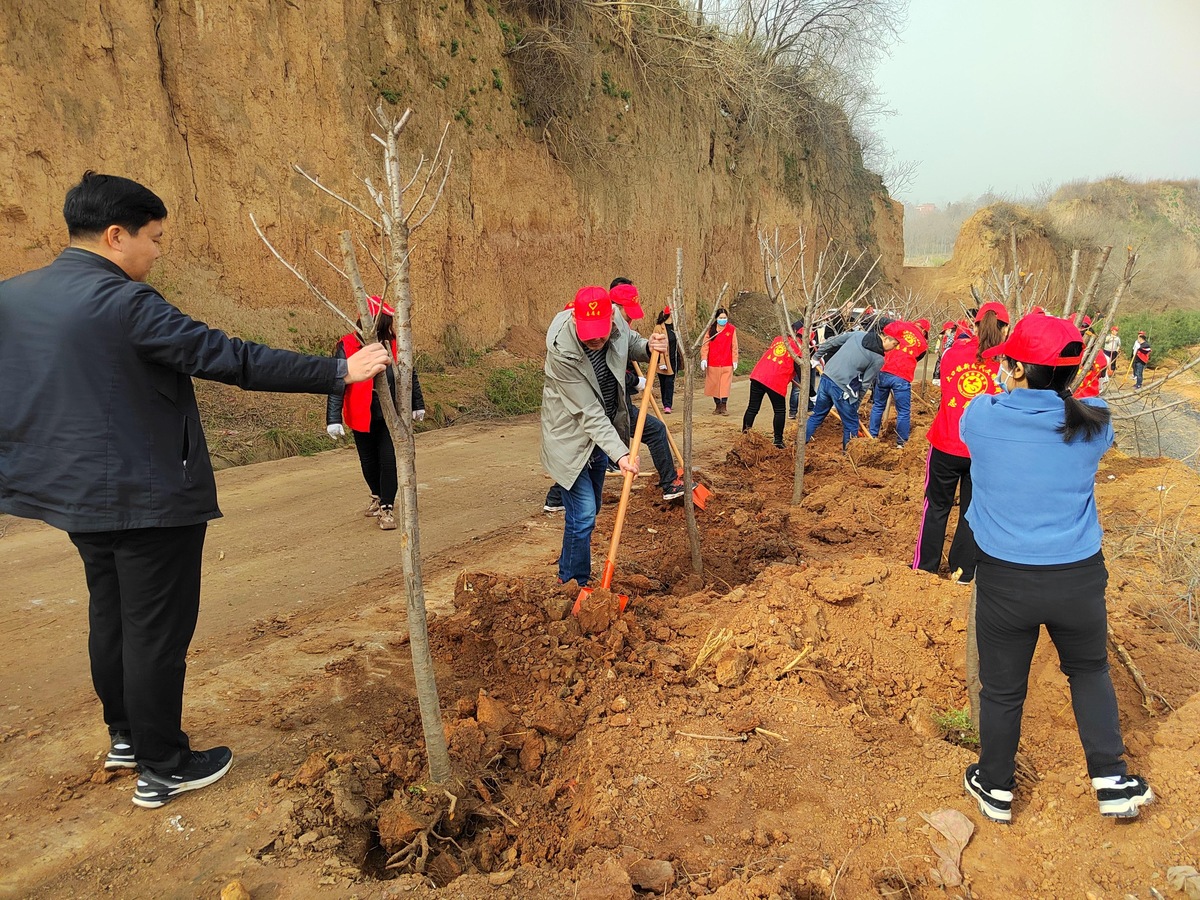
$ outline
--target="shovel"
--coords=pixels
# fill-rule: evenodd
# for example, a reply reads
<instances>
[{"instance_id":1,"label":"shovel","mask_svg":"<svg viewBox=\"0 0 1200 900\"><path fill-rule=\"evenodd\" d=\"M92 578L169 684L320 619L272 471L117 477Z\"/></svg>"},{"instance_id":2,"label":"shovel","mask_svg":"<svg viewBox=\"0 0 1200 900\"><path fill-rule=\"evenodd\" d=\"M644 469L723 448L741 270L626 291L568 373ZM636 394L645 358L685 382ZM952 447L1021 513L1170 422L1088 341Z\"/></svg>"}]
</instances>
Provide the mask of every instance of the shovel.
<instances>
[{"instance_id":1,"label":"shovel","mask_svg":"<svg viewBox=\"0 0 1200 900\"><path fill-rule=\"evenodd\" d=\"M610 590L615 567L615 562L634 477L633 472L624 472L622 491L617 511L611 540L600 584L601 589ZM653 375L656 371L659 353L652 350L649 365L652 378L647 383L640 406L635 429L632 437L629 455L631 459L637 459L650 400ZM572 615L578 617L583 603L593 591L593 587L587 586L581 589L572 609ZM624 612L629 600L627 595L622 594L618 596L619 612Z\"/></svg>"},{"instance_id":2,"label":"shovel","mask_svg":"<svg viewBox=\"0 0 1200 900\"><path fill-rule=\"evenodd\" d=\"M681 479L684 474L684 463L682 455L672 436L663 414L659 406L658 400L651 395L651 402L657 415L663 422L669 444L677 463L677 473ZM694 505L703 511L707 500L712 494L710 490L698 483L694 482L692 493ZM635 371L641 378L643 373L635 361L634 366ZM646 389L648 393L650 386L648 382Z\"/></svg>"}]
</instances>

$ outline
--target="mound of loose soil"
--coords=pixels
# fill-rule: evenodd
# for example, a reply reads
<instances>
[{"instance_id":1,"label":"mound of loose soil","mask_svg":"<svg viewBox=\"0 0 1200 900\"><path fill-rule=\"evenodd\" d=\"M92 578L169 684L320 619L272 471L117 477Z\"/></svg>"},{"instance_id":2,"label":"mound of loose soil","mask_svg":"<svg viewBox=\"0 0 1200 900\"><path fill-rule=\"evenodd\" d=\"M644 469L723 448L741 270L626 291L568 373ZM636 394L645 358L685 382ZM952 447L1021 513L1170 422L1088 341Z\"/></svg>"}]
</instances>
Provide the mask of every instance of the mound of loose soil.
<instances>
[{"instance_id":1,"label":"mound of loose soil","mask_svg":"<svg viewBox=\"0 0 1200 900\"><path fill-rule=\"evenodd\" d=\"M710 896L722 898L1144 896L1168 865L1195 862L1200 786L1200 671L1195 650L1163 624L1164 600L1185 588L1190 543L1200 531L1200 481L1182 465L1109 455L1096 484L1109 558L1115 682L1132 769L1151 779L1159 799L1130 825L1100 818L1086 775L1071 714L1068 685L1049 646L1040 647L1032 669L1022 745L1022 778L1010 829L988 823L962 794L962 771L974 758L969 736L946 714L965 707L964 645L969 588L908 568L923 479L922 441L898 451L886 441L855 440L843 456L835 421L807 449L806 495L798 508L790 505L793 456L752 433L736 438L724 465L703 475L715 494L701 515L704 576L692 576L681 508L634 495L612 586L632 599L622 614L609 592L592 592L598 614L591 623L568 614L578 588L556 584L549 559L543 572L462 573L455 589L454 614L431 623L447 734L464 804L456 822L431 834L424 872L445 896L563 897ZM309 851L336 857L335 872L395 880L393 896L427 896L428 882L384 867L445 805L425 779L416 702L372 694L371 746L323 748L282 781L294 803L291 825L261 857L282 859ZM941 808L964 812L977 829L961 861L967 889L942 886L926 817ZM600 548L611 531L612 507L605 507L594 544ZM1143 698L1130 666L1145 678L1154 694Z\"/></svg>"}]
</instances>

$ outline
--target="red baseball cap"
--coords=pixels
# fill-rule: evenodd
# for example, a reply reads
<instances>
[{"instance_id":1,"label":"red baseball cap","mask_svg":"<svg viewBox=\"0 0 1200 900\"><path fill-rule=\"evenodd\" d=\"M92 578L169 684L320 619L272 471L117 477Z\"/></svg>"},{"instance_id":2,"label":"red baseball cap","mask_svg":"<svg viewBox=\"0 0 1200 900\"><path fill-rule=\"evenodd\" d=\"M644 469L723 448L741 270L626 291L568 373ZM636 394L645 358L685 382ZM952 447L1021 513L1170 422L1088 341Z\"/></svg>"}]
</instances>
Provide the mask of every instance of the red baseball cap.
<instances>
[{"instance_id":1,"label":"red baseball cap","mask_svg":"<svg viewBox=\"0 0 1200 900\"><path fill-rule=\"evenodd\" d=\"M389 305L383 302L380 296L370 295L367 302L369 314L376 318L379 314L382 307L383 314L395 317L395 310Z\"/></svg>"},{"instance_id":2,"label":"red baseball cap","mask_svg":"<svg viewBox=\"0 0 1200 900\"><path fill-rule=\"evenodd\" d=\"M635 285L622 283L616 285L609 290L609 296L612 302L622 307L630 321L644 317L644 312L639 302L639 293Z\"/></svg>"},{"instance_id":3,"label":"red baseball cap","mask_svg":"<svg viewBox=\"0 0 1200 900\"><path fill-rule=\"evenodd\" d=\"M918 318L915 323L921 330L927 334L930 328L931 324L929 320L925 318Z\"/></svg>"},{"instance_id":4,"label":"red baseball cap","mask_svg":"<svg viewBox=\"0 0 1200 900\"><path fill-rule=\"evenodd\" d=\"M1032 315L1046 315L1045 310L1040 306L1035 306L1030 309L1029 314Z\"/></svg>"},{"instance_id":5,"label":"red baseball cap","mask_svg":"<svg viewBox=\"0 0 1200 900\"><path fill-rule=\"evenodd\" d=\"M983 356L988 358L1007 357L1026 364L1056 366L1078 365L1082 359L1083 336L1070 321L1056 317L1044 315L1027 315L1017 322L1007 340L984 352ZM1080 343L1080 351L1070 356L1063 356L1063 349L1070 343Z\"/></svg>"},{"instance_id":6,"label":"red baseball cap","mask_svg":"<svg viewBox=\"0 0 1200 900\"><path fill-rule=\"evenodd\" d=\"M587 286L579 289L572 304L578 339L583 341L609 336L612 326L612 301L608 291L598 286Z\"/></svg>"},{"instance_id":7,"label":"red baseball cap","mask_svg":"<svg viewBox=\"0 0 1200 900\"><path fill-rule=\"evenodd\" d=\"M1009 314L1005 306L1001 303L993 301L982 304L975 317L975 323L981 323L988 312L993 312L1001 324L1009 325L1010 319Z\"/></svg>"}]
</instances>

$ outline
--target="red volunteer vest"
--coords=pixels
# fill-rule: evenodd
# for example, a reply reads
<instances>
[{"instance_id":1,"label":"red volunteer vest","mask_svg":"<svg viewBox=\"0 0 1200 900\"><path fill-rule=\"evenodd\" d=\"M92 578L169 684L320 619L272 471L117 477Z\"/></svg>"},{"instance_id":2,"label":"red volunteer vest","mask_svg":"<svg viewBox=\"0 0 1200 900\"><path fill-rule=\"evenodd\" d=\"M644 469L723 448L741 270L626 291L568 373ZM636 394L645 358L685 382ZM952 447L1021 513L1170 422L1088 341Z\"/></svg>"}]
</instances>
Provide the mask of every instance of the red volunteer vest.
<instances>
[{"instance_id":1,"label":"red volunteer vest","mask_svg":"<svg viewBox=\"0 0 1200 900\"><path fill-rule=\"evenodd\" d=\"M1098 397L1100 393L1100 379L1108 365L1108 360L1106 355L1102 350L1097 356L1091 368L1081 381L1080 386L1073 392L1076 398Z\"/></svg>"},{"instance_id":2,"label":"red volunteer vest","mask_svg":"<svg viewBox=\"0 0 1200 900\"><path fill-rule=\"evenodd\" d=\"M920 333L912 329L904 328L897 347L886 353L881 372L890 373L911 383L914 379L917 362L917 357L927 349L927 341Z\"/></svg>"},{"instance_id":3,"label":"red volunteer vest","mask_svg":"<svg viewBox=\"0 0 1200 900\"><path fill-rule=\"evenodd\" d=\"M941 362L941 401L939 410L927 434L928 442L942 452L968 458L969 452L959 435L959 425L962 413L968 403L978 395L999 393L999 389L994 380L999 370L999 361L991 360L977 361L978 338L974 337L968 340L957 341L946 353Z\"/></svg>"},{"instance_id":4,"label":"red volunteer vest","mask_svg":"<svg viewBox=\"0 0 1200 900\"><path fill-rule=\"evenodd\" d=\"M732 351L733 336L736 329L732 324L728 324L723 328L708 342L708 355L707 359L709 367L729 367L733 366Z\"/></svg>"},{"instance_id":5,"label":"red volunteer vest","mask_svg":"<svg viewBox=\"0 0 1200 900\"><path fill-rule=\"evenodd\" d=\"M750 375L751 379L760 383L777 394L786 395L794 372L793 361L784 345L782 337L776 337L757 363ZM801 355L801 349L793 338L788 340L791 348L797 355ZM710 351L710 366L712 364Z\"/></svg>"},{"instance_id":6,"label":"red volunteer vest","mask_svg":"<svg viewBox=\"0 0 1200 900\"><path fill-rule=\"evenodd\" d=\"M373 379L348 385L345 390L343 408L343 415L346 425L354 431L361 432L369 432L371 420L371 401L373 390ZM347 359L363 347L355 334L351 333L342 337L341 342ZM391 345L393 359L397 358L397 343L393 341Z\"/></svg>"}]
</instances>

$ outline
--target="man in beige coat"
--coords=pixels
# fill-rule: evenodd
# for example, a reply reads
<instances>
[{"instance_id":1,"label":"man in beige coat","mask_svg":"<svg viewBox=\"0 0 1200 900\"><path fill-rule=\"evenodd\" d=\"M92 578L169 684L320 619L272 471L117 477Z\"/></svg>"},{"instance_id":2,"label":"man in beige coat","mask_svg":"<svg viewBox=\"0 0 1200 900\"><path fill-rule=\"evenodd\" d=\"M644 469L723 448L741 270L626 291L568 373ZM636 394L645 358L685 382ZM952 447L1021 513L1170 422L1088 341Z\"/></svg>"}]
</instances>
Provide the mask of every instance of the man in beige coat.
<instances>
[{"instance_id":1,"label":"man in beige coat","mask_svg":"<svg viewBox=\"0 0 1200 900\"><path fill-rule=\"evenodd\" d=\"M666 353L667 337L659 333L648 340L631 331L621 315L614 315L612 300L604 287L581 287L572 306L555 316L548 330L542 410L542 465L561 488L564 510L564 536L559 562L559 580L565 583L573 579L583 587L591 578L591 536L600 504L605 473L611 458L622 472L638 473L638 461L629 455L630 422L626 404L624 374L630 359L648 363L651 350Z\"/></svg>"}]
</instances>

